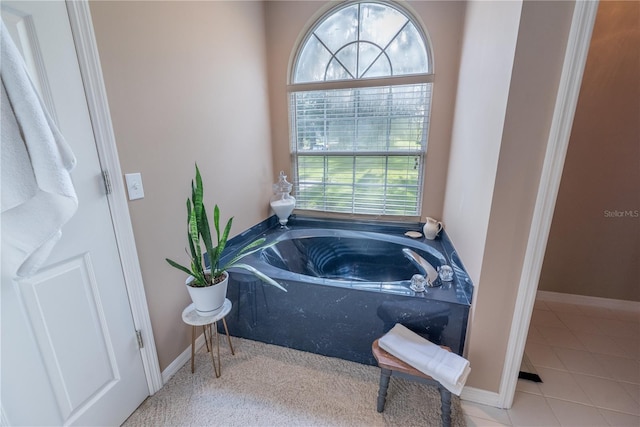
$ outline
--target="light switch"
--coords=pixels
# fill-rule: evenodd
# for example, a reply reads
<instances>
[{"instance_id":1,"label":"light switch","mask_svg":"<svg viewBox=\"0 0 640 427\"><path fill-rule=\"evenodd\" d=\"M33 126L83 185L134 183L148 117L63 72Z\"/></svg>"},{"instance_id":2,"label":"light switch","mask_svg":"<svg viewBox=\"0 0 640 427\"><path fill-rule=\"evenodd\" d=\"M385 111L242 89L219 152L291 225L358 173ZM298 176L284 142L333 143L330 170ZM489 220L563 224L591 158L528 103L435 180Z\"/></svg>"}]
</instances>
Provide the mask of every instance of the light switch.
<instances>
[{"instance_id":1,"label":"light switch","mask_svg":"<svg viewBox=\"0 0 640 427\"><path fill-rule=\"evenodd\" d=\"M129 174L125 174L125 176L129 198L129 200L134 200L144 198L144 193L141 175L140 173L133 173Z\"/></svg>"}]
</instances>

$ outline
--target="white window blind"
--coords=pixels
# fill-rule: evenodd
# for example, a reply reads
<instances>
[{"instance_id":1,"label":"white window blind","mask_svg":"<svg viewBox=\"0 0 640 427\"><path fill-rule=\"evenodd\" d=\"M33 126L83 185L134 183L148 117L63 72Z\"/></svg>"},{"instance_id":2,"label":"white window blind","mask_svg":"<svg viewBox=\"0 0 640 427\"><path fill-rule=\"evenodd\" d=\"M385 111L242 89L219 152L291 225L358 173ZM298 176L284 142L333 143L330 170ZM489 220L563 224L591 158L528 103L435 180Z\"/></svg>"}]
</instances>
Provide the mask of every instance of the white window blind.
<instances>
[{"instance_id":1,"label":"white window blind","mask_svg":"<svg viewBox=\"0 0 640 427\"><path fill-rule=\"evenodd\" d=\"M395 3L377 1L373 2L351 2L338 6L321 18L307 34L296 55L289 92L291 150L294 173L294 189L298 209L359 214L414 216L420 215L433 76L431 55L425 35L410 15Z\"/></svg>"},{"instance_id":2,"label":"white window blind","mask_svg":"<svg viewBox=\"0 0 640 427\"><path fill-rule=\"evenodd\" d=\"M295 190L298 208L303 209L350 213L396 215L419 215L421 199L422 166L427 146L428 118L431 83L422 84L297 92L291 94L292 151L294 155L296 173Z\"/></svg>"}]
</instances>

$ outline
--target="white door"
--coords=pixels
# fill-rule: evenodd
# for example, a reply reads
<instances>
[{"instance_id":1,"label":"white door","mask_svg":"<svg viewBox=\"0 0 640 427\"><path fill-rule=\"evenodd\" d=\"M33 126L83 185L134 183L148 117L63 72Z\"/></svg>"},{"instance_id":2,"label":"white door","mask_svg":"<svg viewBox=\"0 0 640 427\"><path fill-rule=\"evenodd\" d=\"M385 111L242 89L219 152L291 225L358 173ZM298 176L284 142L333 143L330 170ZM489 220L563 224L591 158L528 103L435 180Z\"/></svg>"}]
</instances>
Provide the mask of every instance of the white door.
<instances>
[{"instance_id":1,"label":"white door","mask_svg":"<svg viewBox=\"0 0 640 427\"><path fill-rule=\"evenodd\" d=\"M24 280L15 281L3 275L1 287L1 385L2 421L14 425L120 425L149 394L120 261L84 91L65 3L61 1L28 2L2 0L2 18L24 56L36 85L77 159L72 175L79 202L78 213L62 228L63 235L44 267L36 275Z\"/></svg>"}]
</instances>

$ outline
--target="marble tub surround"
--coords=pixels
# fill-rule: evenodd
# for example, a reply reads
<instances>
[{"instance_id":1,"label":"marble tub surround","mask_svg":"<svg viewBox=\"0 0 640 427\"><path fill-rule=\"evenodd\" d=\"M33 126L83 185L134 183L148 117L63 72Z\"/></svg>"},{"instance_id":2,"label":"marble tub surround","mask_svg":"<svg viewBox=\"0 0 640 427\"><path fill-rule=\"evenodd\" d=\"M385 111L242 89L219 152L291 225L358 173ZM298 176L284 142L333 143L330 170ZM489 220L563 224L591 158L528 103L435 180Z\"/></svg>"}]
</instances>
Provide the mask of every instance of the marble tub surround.
<instances>
[{"instance_id":1,"label":"marble tub surround","mask_svg":"<svg viewBox=\"0 0 640 427\"><path fill-rule=\"evenodd\" d=\"M265 237L267 242L276 242L275 246L247 257L243 260L281 283L289 291L276 293L250 275L231 270L228 297L233 303L233 309L227 318L230 333L236 336L372 365L376 363L371 352L371 343L399 322L433 343L449 346L456 354L462 354L473 286L445 230L434 240L408 238L403 234L411 230L420 231L422 224L334 220L292 216L285 231L281 229L275 217L271 217L230 240L224 256L230 256L247 242L258 237ZM415 250L435 268L446 264L454 270L454 280L444 286L429 288L424 292L415 292L410 288L412 275L420 273L417 267L402 255L403 246Z\"/></svg>"}]
</instances>

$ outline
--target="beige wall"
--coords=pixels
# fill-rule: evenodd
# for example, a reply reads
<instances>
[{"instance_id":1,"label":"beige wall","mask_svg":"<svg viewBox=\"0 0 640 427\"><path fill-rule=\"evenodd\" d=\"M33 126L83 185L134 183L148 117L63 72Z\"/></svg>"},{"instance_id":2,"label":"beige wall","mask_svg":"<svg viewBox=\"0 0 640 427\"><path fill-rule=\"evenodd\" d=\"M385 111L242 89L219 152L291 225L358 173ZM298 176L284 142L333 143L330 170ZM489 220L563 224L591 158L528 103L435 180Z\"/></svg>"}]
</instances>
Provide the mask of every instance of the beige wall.
<instances>
[{"instance_id":1,"label":"beige wall","mask_svg":"<svg viewBox=\"0 0 640 427\"><path fill-rule=\"evenodd\" d=\"M519 282L556 95L573 8L573 2L475 2L469 4L467 12L444 213L446 227L476 286L468 339L468 355L473 369L467 385L498 393Z\"/></svg>"},{"instance_id":2,"label":"beige wall","mask_svg":"<svg viewBox=\"0 0 640 427\"><path fill-rule=\"evenodd\" d=\"M232 233L236 234L267 217L270 186L275 177L272 171L268 116L263 7L262 2L90 2L121 165L124 173L142 172L145 199L128 202L133 226L161 369L165 369L190 344L188 330L181 320L181 311L190 302L184 283L184 274L168 266L164 257L185 261L186 199L190 194L190 182L194 175L194 161L200 165L205 187L205 203L220 205L223 219L235 216Z\"/></svg>"},{"instance_id":3,"label":"beige wall","mask_svg":"<svg viewBox=\"0 0 640 427\"><path fill-rule=\"evenodd\" d=\"M460 45L464 20L465 2L449 1L412 1L404 4L422 21L428 30L433 49L435 72L430 129L422 210L422 220L426 216L441 218L445 185L459 62ZM271 128L274 170L284 170L290 175L291 170L289 150L289 130L287 90L289 66L298 41L314 21L336 3L321 1L269 1L265 3L267 52L269 60L269 83Z\"/></svg>"},{"instance_id":4,"label":"beige wall","mask_svg":"<svg viewBox=\"0 0 640 427\"><path fill-rule=\"evenodd\" d=\"M573 2L548 2L527 1L523 3L503 129L480 277L476 290L473 322L470 336L469 357L474 368L469 379L469 385L498 392L515 305L547 143L573 10Z\"/></svg>"},{"instance_id":5,"label":"beige wall","mask_svg":"<svg viewBox=\"0 0 640 427\"><path fill-rule=\"evenodd\" d=\"M600 2L582 85L541 275L539 290L634 301L640 301L640 142L640 2L616 2Z\"/></svg>"},{"instance_id":6,"label":"beige wall","mask_svg":"<svg viewBox=\"0 0 640 427\"><path fill-rule=\"evenodd\" d=\"M475 284L479 284L480 273L486 238L501 139L503 130L522 5L520 1L503 2L497 1L470 2L467 8L464 30L452 140L443 216L445 227L463 258L466 267Z\"/></svg>"}]
</instances>

